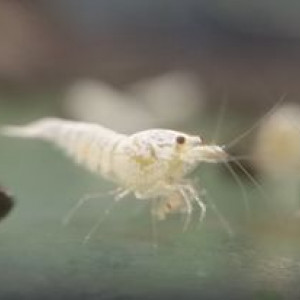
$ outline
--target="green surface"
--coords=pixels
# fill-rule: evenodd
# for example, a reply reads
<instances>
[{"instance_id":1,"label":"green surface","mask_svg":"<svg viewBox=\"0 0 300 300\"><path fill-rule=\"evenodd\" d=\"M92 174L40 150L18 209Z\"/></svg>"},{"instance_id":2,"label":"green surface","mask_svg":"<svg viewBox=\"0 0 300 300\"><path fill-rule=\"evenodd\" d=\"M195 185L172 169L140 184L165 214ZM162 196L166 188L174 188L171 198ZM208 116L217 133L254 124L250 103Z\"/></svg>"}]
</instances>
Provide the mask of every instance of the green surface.
<instances>
[{"instance_id":1,"label":"green surface","mask_svg":"<svg viewBox=\"0 0 300 300\"><path fill-rule=\"evenodd\" d=\"M151 229L150 204L130 198L118 204L101 225L98 231L86 245L82 243L86 234L99 218L103 218L105 209L110 205L112 198L106 197L88 202L76 215L68 226L62 226L61 220L83 194L112 190L113 186L76 165L53 147L42 142L16 140L0 137L0 182L15 195L16 205L12 212L0 225L0 299L151 299L201 299L225 299L225 294L232 299L294 299L299 295L300 261L298 220L274 220L268 208L272 199L264 199L257 190L246 179L242 177L250 203L250 216L247 215L239 187L222 166L200 166L192 177L197 178L199 189L205 187L213 198L216 205L230 224L235 234L230 237L209 206L207 217L201 225L197 221L197 211L188 232L182 232L183 222L182 216L172 216L163 222L158 222L157 248L153 247L154 242ZM56 115L56 105L45 102L25 101L17 104L13 102L0 102L0 113L1 123L21 123L46 115Z\"/></svg>"}]
</instances>

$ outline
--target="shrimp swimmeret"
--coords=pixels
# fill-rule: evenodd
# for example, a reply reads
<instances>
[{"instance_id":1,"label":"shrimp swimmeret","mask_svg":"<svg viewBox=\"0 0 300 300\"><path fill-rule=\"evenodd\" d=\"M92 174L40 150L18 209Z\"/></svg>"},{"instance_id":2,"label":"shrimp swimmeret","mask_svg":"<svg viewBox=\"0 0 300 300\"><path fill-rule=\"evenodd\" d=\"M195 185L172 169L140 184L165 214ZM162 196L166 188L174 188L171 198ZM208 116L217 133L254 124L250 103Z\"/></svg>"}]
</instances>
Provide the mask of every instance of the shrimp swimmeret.
<instances>
[{"instance_id":1,"label":"shrimp swimmeret","mask_svg":"<svg viewBox=\"0 0 300 300\"><path fill-rule=\"evenodd\" d=\"M172 212L184 211L189 219L192 212L194 202L201 210L200 220L205 216L206 207L193 185L186 177L200 162L216 163L226 161L228 157L222 146L214 145L206 145L199 136L195 136L180 132L162 129L152 129L138 132L131 135L120 134L96 124L77 122L54 118L45 118L24 126L7 126L2 129L3 135L25 138L36 138L52 142L64 150L79 163L84 165L90 170L101 175L106 178L113 181L121 188L116 197L117 200L132 192L137 199L158 199L161 205L156 212L157 218L164 219L166 215Z\"/></svg>"}]
</instances>

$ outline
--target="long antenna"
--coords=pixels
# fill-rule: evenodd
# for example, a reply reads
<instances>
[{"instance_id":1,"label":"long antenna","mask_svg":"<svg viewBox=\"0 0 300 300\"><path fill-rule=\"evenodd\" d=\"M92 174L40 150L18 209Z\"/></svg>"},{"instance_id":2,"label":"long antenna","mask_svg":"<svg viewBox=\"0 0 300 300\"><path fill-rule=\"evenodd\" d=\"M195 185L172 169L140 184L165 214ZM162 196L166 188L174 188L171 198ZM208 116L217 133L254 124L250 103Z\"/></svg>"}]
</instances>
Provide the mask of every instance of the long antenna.
<instances>
[{"instance_id":1,"label":"long antenna","mask_svg":"<svg viewBox=\"0 0 300 300\"><path fill-rule=\"evenodd\" d=\"M216 206L215 202L210 193L209 192L208 194L206 189L205 194L206 198L208 201L209 206L211 207L213 211L216 215L223 227L226 232L230 237L234 237L235 233L231 226L227 220Z\"/></svg>"},{"instance_id":2,"label":"long antenna","mask_svg":"<svg viewBox=\"0 0 300 300\"><path fill-rule=\"evenodd\" d=\"M270 110L255 122L249 129L245 131L240 135L234 139L229 143L226 146L225 144L225 149L227 150L237 143L250 133L262 123L267 116L269 116L274 113L274 112L281 104L286 97L288 93L284 93L279 99Z\"/></svg>"},{"instance_id":3,"label":"long antenna","mask_svg":"<svg viewBox=\"0 0 300 300\"><path fill-rule=\"evenodd\" d=\"M218 140L222 123L223 123L225 114L225 110L227 106L228 100L227 95L224 95L222 99L221 104L219 108L217 121L212 138L212 139L211 143L214 144Z\"/></svg>"},{"instance_id":4,"label":"long antenna","mask_svg":"<svg viewBox=\"0 0 300 300\"><path fill-rule=\"evenodd\" d=\"M241 180L230 165L226 162L224 162L224 164L240 188L241 193L242 195L242 199L243 199L246 211L246 215L249 220L250 217L250 213L249 200L245 187L242 182Z\"/></svg>"},{"instance_id":5,"label":"long antenna","mask_svg":"<svg viewBox=\"0 0 300 300\"><path fill-rule=\"evenodd\" d=\"M237 165L240 169L247 177L253 184L260 193L264 198L268 199L268 197L264 190L262 186L250 173L241 163L240 161L236 160L232 162Z\"/></svg>"}]
</instances>

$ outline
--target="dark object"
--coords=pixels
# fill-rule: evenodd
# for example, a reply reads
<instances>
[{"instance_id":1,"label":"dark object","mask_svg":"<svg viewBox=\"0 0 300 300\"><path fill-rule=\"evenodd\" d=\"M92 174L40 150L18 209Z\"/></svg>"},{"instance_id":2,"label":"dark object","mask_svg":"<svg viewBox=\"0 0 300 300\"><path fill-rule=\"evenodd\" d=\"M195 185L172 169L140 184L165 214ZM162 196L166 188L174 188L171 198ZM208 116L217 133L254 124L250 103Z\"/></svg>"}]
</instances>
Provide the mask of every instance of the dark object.
<instances>
[{"instance_id":1,"label":"dark object","mask_svg":"<svg viewBox=\"0 0 300 300\"><path fill-rule=\"evenodd\" d=\"M13 197L3 189L0 186L0 220L7 216L7 215L12 209L14 205Z\"/></svg>"},{"instance_id":2,"label":"dark object","mask_svg":"<svg viewBox=\"0 0 300 300\"><path fill-rule=\"evenodd\" d=\"M178 136L176 139L177 143L180 144L184 144L185 142L185 137L183 136Z\"/></svg>"}]
</instances>

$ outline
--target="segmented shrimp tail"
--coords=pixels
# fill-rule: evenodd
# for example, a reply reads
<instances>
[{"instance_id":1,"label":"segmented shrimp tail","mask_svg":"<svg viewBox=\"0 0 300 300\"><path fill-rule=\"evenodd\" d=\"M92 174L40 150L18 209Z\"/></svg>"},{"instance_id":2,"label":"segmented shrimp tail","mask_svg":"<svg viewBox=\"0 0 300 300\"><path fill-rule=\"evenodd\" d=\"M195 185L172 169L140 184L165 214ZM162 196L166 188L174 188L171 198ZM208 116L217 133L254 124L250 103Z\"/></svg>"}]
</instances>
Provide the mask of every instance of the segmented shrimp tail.
<instances>
[{"instance_id":1,"label":"segmented shrimp tail","mask_svg":"<svg viewBox=\"0 0 300 300\"><path fill-rule=\"evenodd\" d=\"M11 137L28 138L34 138L52 141L55 141L56 137L58 137L61 130L62 124L66 122L66 121L56 118L45 118L38 120L22 126L10 125L4 126L0 129L0 133L7 136Z\"/></svg>"},{"instance_id":2,"label":"segmented shrimp tail","mask_svg":"<svg viewBox=\"0 0 300 300\"><path fill-rule=\"evenodd\" d=\"M125 136L97 124L92 124L65 120L57 118L45 118L24 126L4 126L0 132L4 135L14 137L39 139L48 141L55 144L64 150L79 163L83 164L93 171L99 171L105 174L111 167L109 164L109 156L115 143Z\"/></svg>"}]
</instances>

